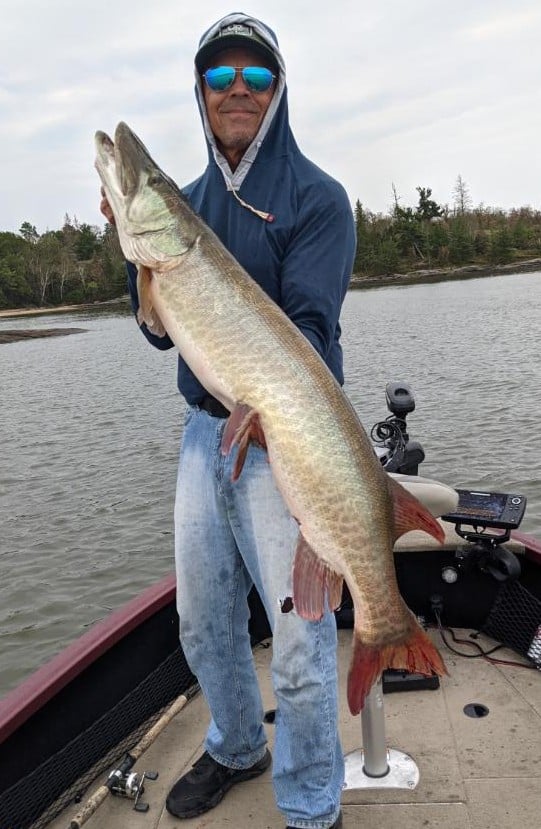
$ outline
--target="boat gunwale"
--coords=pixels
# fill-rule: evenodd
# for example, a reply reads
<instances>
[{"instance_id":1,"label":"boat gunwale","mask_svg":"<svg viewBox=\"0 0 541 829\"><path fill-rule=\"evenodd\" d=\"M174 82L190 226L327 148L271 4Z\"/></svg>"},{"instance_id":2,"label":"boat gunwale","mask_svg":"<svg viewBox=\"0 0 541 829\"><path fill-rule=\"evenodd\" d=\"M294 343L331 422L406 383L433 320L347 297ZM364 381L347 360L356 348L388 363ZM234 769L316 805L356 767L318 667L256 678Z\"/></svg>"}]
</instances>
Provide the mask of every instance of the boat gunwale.
<instances>
[{"instance_id":1,"label":"boat gunwale","mask_svg":"<svg viewBox=\"0 0 541 829\"><path fill-rule=\"evenodd\" d=\"M0 744L76 677L139 625L173 600L176 592L176 579L174 573L170 573L96 624L86 633L79 637L7 694L0 702Z\"/></svg>"}]
</instances>

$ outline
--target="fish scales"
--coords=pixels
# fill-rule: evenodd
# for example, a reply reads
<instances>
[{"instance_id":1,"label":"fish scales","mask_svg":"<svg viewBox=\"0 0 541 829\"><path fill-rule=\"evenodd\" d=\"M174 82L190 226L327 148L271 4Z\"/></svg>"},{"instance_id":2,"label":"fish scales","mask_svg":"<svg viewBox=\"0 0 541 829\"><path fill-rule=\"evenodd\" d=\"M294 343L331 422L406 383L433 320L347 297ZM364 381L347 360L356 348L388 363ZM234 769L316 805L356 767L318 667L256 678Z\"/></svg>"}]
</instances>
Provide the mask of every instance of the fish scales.
<instances>
[{"instance_id":1,"label":"fish scales","mask_svg":"<svg viewBox=\"0 0 541 829\"><path fill-rule=\"evenodd\" d=\"M140 319L158 333L167 332L204 387L232 412L224 434L224 451L239 443L238 458L250 439L264 441L275 480L301 531L293 571L294 607L306 619L318 619L330 604L333 610L340 602L342 578L347 583L355 608L353 655L348 680L348 701L354 714L360 710L373 682L385 667L405 668L423 673L445 672L442 660L402 600L397 585L392 551L395 537L418 526L441 539L441 528L419 503L386 475L349 400L313 347L290 320L241 267L213 233L191 209L174 184L153 161L142 143L125 124L118 124L114 143L103 133L96 133L96 165L113 211L124 255L139 267Z\"/></svg>"},{"instance_id":2,"label":"fish scales","mask_svg":"<svg viewBox=\"0 0 541 829\"><path fill-rule=\"evenodd\" d=\"M224 281L222 259L204 251L206 246L201 240L194 255L196 262L183 264L178 275L173 271L157 278L153 298L163 317L167 316L167 307L176 309L175 324L190 330L194 341L205 344L204 351L215 375L219 375L221 397L226 390L228 400L245 402L257 411L262 423L270 456L281 469L282 489L304 493L309 503L297 506L296 514L321 516L314 532L324 532L330 538L328 546L340 549L344 557L351 548L353 561L359 549L371 553L372 548L358 542L362 527L357 516L367 512L371 480L359 475L358 460L362 456L373 453L354 412L330 373L322 370L322 363L308 342L257 286L240 268L230 268ZM387 507L387 498L381 498L381 505L373 504L369 511L372 516ZM364 568L379 556L376 550L362 561ZM384 478L377 464L373 464L374 477ZM209 300L214 311L213 324L209 326ZM338 431L337 421L347 427ZM317 404L317 419L312 415ZM381 492L382 480L376 494Z\"/></svg>"}]
</instances>

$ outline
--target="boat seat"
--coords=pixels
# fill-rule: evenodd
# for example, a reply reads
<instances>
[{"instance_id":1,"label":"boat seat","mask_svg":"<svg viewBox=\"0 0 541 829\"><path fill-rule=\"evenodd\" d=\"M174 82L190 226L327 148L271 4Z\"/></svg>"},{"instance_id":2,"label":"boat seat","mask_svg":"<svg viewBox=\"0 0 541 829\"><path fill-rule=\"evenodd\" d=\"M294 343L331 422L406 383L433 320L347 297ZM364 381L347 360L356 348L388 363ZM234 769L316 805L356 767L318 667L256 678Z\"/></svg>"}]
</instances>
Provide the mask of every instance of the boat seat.
<instances>
[{"instance_id":1,"label":"boat seat","mask_svg":"<svg viewBox=\"0 0 541 829\"><path fill-rule=\"evenodd\" d=\"M434 480L422 477L395 473L389 473L390 477L399 483L422 503L434 517L439 517L447 514L456 509L459 500L459 496L455 489L451 487Z\"/></svg>"}]
</instances>

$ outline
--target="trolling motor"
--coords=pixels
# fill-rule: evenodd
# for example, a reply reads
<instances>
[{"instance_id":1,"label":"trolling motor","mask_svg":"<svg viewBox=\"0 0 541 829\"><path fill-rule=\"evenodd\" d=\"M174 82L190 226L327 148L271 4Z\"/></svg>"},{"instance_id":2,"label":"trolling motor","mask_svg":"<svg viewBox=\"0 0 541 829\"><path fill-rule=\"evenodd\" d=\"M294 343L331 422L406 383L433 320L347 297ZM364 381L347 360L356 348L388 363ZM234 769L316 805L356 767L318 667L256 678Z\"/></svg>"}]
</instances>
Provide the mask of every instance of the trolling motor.
<instances>
[{"instance_id":1,"label":"trolling motor","mask_svg":"<svg viewBox=\"0 0 541 829\"><path fill-rule=\"evenodd\" d=\"M406 416L415 410L415 401L410 385L400 381L387 383L385 391L387 407L391 413L390 417L375 424L371 431L371 438L376 453L387 472L397 472L402 474L417 475L419 464L425 459L425 452L419 442L410 440L407 430Z\"/></svg>"},{"instance_id":2,"label":"trolling motor","mask_svg":"<svg viewBox=\"0 0 541 829\"><path fill-rule=\"evenodd\" d=\"M504 546L510 538L512 530L518 528L524 515L527 499L522 495L459 489L459 503L455 511L441 517L454 524L456 533L469 543L456 552L456 568L449 567L442 577L452 583L458 576L458 570L466 574L474 568L490 574L499 582L517 579L521 572L520 559ZM410 440L406 419L409 414L415 410L415 401L411 387L403 381L388 382L385 389L386 403L391 415L373 426L370 435L375 452L386 471L418 476L418 468L425 458L424 449L418 441Z\"/></svg>"}]
</instances>

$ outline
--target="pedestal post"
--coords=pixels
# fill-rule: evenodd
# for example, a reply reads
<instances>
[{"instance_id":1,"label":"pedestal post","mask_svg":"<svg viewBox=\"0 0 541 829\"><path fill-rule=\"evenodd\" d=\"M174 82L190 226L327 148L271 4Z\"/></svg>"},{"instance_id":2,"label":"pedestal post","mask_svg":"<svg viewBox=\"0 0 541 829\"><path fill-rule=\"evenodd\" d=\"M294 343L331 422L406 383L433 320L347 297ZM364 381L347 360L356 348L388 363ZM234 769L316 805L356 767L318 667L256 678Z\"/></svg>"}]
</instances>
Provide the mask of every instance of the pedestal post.
<instances>
[{"instance_id":1,"label":"pedestal post","mask_svg":"<svg viewBox=\"0 0 541 829\"><path fill-rule=\"evenodd\" d=\"M362 748L345 755L345 789L380 788L399 788L414 789L419 781L419 769L410 756L394 749L387 749L385 734L384 703L381 678L373 687L368 696L361 714Z\"/></svg>"}]
</instances>

